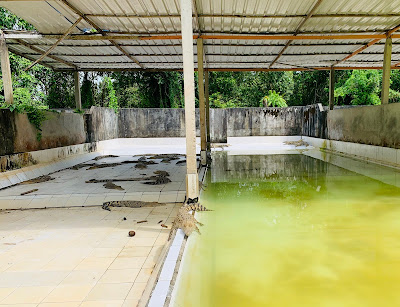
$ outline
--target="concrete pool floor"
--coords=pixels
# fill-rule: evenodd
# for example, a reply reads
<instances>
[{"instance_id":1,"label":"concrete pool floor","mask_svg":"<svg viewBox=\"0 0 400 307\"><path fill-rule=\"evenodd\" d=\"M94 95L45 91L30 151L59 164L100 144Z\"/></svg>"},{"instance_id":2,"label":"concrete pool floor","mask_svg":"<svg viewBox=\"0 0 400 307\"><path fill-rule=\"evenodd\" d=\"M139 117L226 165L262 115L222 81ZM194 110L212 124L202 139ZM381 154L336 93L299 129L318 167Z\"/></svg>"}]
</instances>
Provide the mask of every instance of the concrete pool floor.
<instances>
[{"instance_id":1,"label":"concrete pool floor","mask_svg":"<svg viewBox=\"0 0 400 307\"><path fill-rule=\"evenodd\" d=\"M179 160L174 160L169 163L160 163L161 159L157 159L155 165L148 165L146 169L136 169L134 164L129 163L110 167L89 170L89 167L80 168L79 170L69 169L65 169L50 175L54 179L47 182L13 186L6 189L0 190L0 209L39 208L101 205L103 201L120 200L134 200L168 202L183 202L185 195L185 163L175 164ZM94 183L85 183L91 179L138 178L154 175L155 170L162 170L167 171L172 182L161 185L148 185L138 181L130 181L114 182L121 187L125 190L105 189L104 182ZM120 163L124 161L136 161L139 157L123 155L115 158L105 158L97 161L89 160L83 164L95 163L99 165L106 163ZM20 194L33 189L38 189L38 191L22 196Z\"/></svg>"},{"instance_id":2,"label":"concrete pool floor","mask_svg":"<svg viewBox=\"0 0 400 307\"><path fill-rule=\"evenodd\" d=\"M86 167L78 170L66 169L49 175L55 180L27 185L18 185L0 190L0 241L0 306L136 306L139 301L168 237L172 222L185 197L185 163L177 164L175 159L169 163L162 163L157 158L154 165L148 165L148 169L136 169L134 164L124 164L111 167L90 170ZM140 182L114 182L122 187L124 191L105 189L104 183L84 183L91 179L105 179L150 176L157 170L163 170L170 173L171 182L163 185L147 185ZM112 208L111 212L101 209L103 201L128 200L157 201L165 204L161 206L146 208ZM90 160L84 163L118 163L128 160L136 160L140 158L126 155L115 158L107 158L96 161ZM39 190L23 196L19 194L34 189ZM134 230L137 234L133 237L127 236L130 230ZM4 210L21 208L31 210ZM162 228L161 224L168 225L168 229ZM136 223L143 220L148 222ZM43 210L34 208L48 208Z\"/></svg>"}]
</instances>

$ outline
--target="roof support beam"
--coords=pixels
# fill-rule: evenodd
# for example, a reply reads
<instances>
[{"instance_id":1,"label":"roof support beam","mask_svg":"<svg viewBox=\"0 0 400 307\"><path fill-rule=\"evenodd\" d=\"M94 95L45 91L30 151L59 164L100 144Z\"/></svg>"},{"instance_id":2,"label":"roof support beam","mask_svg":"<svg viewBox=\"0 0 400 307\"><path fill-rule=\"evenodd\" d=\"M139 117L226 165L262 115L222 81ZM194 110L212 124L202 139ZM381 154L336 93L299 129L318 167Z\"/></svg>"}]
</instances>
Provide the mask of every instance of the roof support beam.
<instances>
[{"instance_id":1,"label":"roof support beam","mask_svg":"<svg viewBox=\"0 0 400 307\"><path fill-rule=\"evenodd\" d=\"M366 49L373 45L377 44L381 39L378 38L371 41L367 44L359 48L355 51L341 60L336 62L332 66L339 64L362 52ZM392 36L396 31L400 29L400 25L397 26L386 32L386 37ZM386 48L386 45L385 46Z\"/></svg>"},{"instance_id":2,"label":"roof support beam","mask_svg":"<svg viewBox=\"0 0 400 307\"><path fill-rule=\"evenodd\" d=\"M70 26L68 30L56 41L53 45L36 60L32 63L26 68L23 70L26 71L28 70L45 58L50 52L56 48L59 43L60 43L72 32L82 19L82 17L79 17L75 22L74 24Z\"/></svg>"},{"instance_id":3,"label":"roof support beam","mask_svg":"<svg viewBox=\"0 0 400 307\"><path fill-rule=\"evenodd\" d=\"M304 19L298 26L294 34L295 37L298 33L299 33L302 26L306 23L308 19L310 19L318 7L319 7L323 0L317 0L317 2L316 2L311 10ZM282 55L288 47L289 47L293 40L289 40L279 53L277 57L270 63L269 68L271 68Z\"/></svg>"},{"instance_id":4,"label":"roof support beam","mask_svg":"<svg viewBox=\"0 0 400 307\"><path fill-rule=\"evenodd\" d=\"M3 32L0 29L0 53L1 67L3 84L4 92L5 103L9 105L13 104L13 97L12 78L10 65L8 48L7 47Z\"/></svg>"},{"instance_id":5,"label":"roof support beam","mask_svg":"<svg viewBox=\"0 0 400 307\"><path fill-rule=\"evenodd\" d=\"M199 195L199 185L197 169L196 146L195 106L194 66L193 38L192 19L192 0L181 0L181 22L182 40L183 62L184 88L185 114L186 144L187 173L186 176L186 191L187 199L196 199Z\"/></svg>"},{"instance_id":6,"label":"roof support beam","mask_svg":"<svg viewBox=\"0 0 400 307\"><path fill-rule=\"evenodd\" d=\"M289 71L308 71L312 69L316 71L330 71L331 66L326 66L322 67L298 68L241 68L230 67L224 68L205 68L204 70L209 72L216 71L238 72L249 71L256 72ZM101 72L124 71L144 71L139 68L97 68L80 68L79 71L96 71ZM338 66L333 68L335 70L381 70L384 68L381 66ZM182 71L182 69L177 67L178 68L150 68L146 69L146 72L176 71ZM55 69L55 71L66 72L73 72L73 69ZM391 69L400 69L400 66L393 65Z\"/></svg>"},{"instance_id":7,"label":"roof support beam","mask_svg":"<svg viewBox=\"0 0 400 307\"><path fill-rule=\"evenodd\" d=\"M198 14L198 18L231 18L254 19L270 19L297 18L305 18L308 16L304 14L276 14L272 15L241 14ZM319 18L341 18L345 17L352 18L367 18L384 17L382 18L400 17L399 13L380 14L380 13L373 14L363 13L340 13L336 14L315 14L310 17ZM156 18L180 18L180 15L176 14L158 14L143 15L131 14L85 14L85 16L90 17L115 18L143 19ZM192 16L195 17L195 14Z\"/></svg>"},{"instance_id":8,"label":"roof support beam","mask_svg":"<svg viewBox=\"0 0 400 307\"><path fill-rule=\"evenodd\" d=\"M52 55L48 54L47 57L64 64L73 68L76 70L78 68L75 65L62 59ZM25 42L21 40L17 40L19 44L23 45L28 48L40 54L41 54L45 53L40 49Z\"/></svg>"},{"instance_id":9,"label":"roof support beam","mask_svg":"<svg viewBox=\"0 0 400 307\"><path fill-rule=\"evenodd\" d=\"M382 79L382 87L381 100L381 104L388 104L389 100L390 79L391 69L391 59L392 43L392 39L389 35L386 40L384 52L383 72Z\"/></svg>"},{"instance_id":10,"label":"roof support beam","mask_svg":"<svg viewBox=\"0 0 400 307\"><path fill-rule=\"evenodd\" d=\"M85 15L82 12L72 5L66 0L61 0L62 2L76 14L81 17L98 31L103 37L107 34L95 23ZM127 53L125 49L120 46L115 41L113 37L112 39L108 39L115 47L132 61L136 63L137 65L143 69L144 69L144 66L134 57Z\"/></svg>"},{"instance_id":11,"label":"roof support beam","mask_svg":"<svg viewBox=\"0 0 400 307\"><path fill-rule=\"evenodd\" d=\"M385 34L323 34L297 35L291 34L279 35L249 34L202 34L201 36L197 35L192 36L195 40L200 37L206 40L260 40L265 41L272 40L270 41L279 40L328 40L332 41L337 40L356 40L379 39L385 39L387 35ZM182 40L182 35L109 35L105 34L101 36L91 34L93 35L71 35L66 38L66 40L86 40L90 41L92 40L96 41L113 40L129 40L146 41L169 40ZM59 38L59 35L46 35L41 38L54 39ZM18 39L16 34L10 35L5 35L5 39ZM400 38L400 34L393 34L392 38Z\"/></svg>"}]
</instances>

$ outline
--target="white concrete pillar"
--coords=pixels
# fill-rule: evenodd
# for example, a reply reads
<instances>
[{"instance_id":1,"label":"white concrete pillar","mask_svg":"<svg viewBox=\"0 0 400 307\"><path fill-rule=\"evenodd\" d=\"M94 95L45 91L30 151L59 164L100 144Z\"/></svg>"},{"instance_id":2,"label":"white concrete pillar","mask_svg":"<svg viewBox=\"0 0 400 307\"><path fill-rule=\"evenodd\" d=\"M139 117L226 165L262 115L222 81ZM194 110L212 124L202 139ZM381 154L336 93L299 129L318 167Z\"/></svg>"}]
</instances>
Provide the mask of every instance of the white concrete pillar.
<instances>
[{"instance_id":1,"label":"white concrete pillar","mask_svg":"<svg viewBox=\"0 0 400 307\"><path fill-rule=\"evenodd\" d=\"M203 39L198 37L197 42L197 47L198 69L198 80L199 102L200 128L201 144L201 155L200 153L201 161L201 165L205 166L207 164L206 141L206 110L205 106L204 85L204 81L203 58Z\"/></svg>"},{"instance_id":2,"label":"white concrete pillar","mask_svg":"<svg viewBox=\"0 0 400 307\"><path fill-rule=\"evenodd\" d=\"M181 0L181 21L182 43L183 63L184 85L185 115L186 139L186 152L187 166L186 185L187 199L193 199L199 196L199 185L197 169L196 148L196 137L195 114L195 94L194 71L193 33L192 24L192 0Z\"/></svg>"},{"instance_id":3,"label":"white concrete pillar","mask_svg":"<svg viewBox=\"0 0 400 307\"><path fill-rule=\"evenodd\" d=\"M382 83L381 104L388 104L389 100L390 77L391 70L391 66L392 44L392 39L391 37L387 37L384 50L383 72L382 81Z\"/></svg>"},{"instance_id":4,"label":"white concrete pillar","mask_svg":"<svg viewBox=\"0 0 400 307\"><path fill-rule=\"evenodd\" d=\"M81 98L80 78L79 72L80 71L74 71L74 77L75 93L74 91L75 97L76 109L80 110L82 109Z\"/></svg>"},{"instance_id":5,"label":"white concrete pillar","mask_svg":"<svg viewBox=\"0 0 400 307\"><path fill-rule=\"evenodd\" d=\"M13 97L12 78L9 58L9 54L4 35L4 34L0 29L0 53L1 67L4 92L5 103L8 104L13 104Z\"/></svg>"}]
</instances>

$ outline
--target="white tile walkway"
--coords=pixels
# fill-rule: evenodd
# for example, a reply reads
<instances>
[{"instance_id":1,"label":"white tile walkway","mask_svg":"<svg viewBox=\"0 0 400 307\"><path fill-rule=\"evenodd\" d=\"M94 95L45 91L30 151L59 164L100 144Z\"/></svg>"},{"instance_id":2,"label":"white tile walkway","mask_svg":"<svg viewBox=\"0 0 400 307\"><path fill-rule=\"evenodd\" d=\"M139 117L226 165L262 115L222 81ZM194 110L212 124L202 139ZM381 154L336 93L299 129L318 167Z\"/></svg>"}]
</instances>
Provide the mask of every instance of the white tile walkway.
<instances>
[{"instance_id":1,"label":"white tile walkway","mask_svg":"<svg viewBox=\"0 0 400 307\"><path fill-rule=\"evenodd\" d=\"M136 306L140 298L170 231L161 227L159 221L170 227L180 205L172 203L158 207L133 209L129 208L114 208L109 212L98 207L86 208L60 208L43 210L7 211L0 211L0 306L34 306L38 307L61 306ZM132 237L127 236L130 230L136 231L136 235ZM147 222L138 224L138 220L147 220Z\"/></svg>"}]
</instances>

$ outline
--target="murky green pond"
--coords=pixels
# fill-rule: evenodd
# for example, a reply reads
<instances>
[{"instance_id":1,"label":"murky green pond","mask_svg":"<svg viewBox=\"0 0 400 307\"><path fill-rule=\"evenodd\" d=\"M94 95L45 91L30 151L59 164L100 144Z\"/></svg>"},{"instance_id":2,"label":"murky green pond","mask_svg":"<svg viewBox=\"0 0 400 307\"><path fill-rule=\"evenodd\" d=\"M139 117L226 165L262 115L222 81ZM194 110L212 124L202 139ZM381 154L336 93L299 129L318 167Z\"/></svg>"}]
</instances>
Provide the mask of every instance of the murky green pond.
<instances>
[{"instance_id":1,"label":"murky green pond","mask_svg":"<svg viewBox=\"0 0 400 307\"><path fill-rule=\"evenodd\" d=\"M197 214L197 218L206 225L201 228L202 235L193 234L186 247L174 303L174 307L268 306L400 306L400 190L396 185L400 180L400 172L389 168L357 162L347 159L343 163L364 172L369 169L371 177L303 155L235 156L218 155L214 158L213 167L208 174L206 190L202 196L202 204L216 211Z\"/></svg>"}]
</instances>

